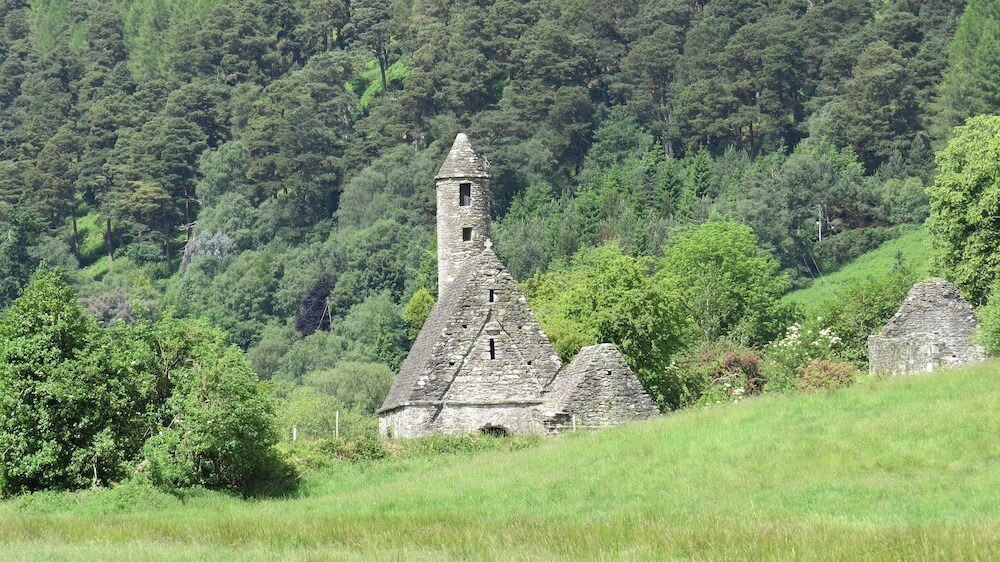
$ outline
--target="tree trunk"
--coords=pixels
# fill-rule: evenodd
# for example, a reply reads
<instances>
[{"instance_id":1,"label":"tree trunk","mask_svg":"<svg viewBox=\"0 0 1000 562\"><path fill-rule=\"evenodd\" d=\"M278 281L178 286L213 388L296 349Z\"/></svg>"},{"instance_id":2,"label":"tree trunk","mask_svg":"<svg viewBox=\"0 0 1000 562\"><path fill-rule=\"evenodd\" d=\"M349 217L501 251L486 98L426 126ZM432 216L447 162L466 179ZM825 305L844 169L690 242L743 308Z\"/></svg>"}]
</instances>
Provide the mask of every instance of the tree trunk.
<instances>
[{"instance_id":1,"label":"tree trunk","mask_svg":"<svg viewBox=\"0 0 1000 562\"><path fill-rule=\"evenodd\" d=\"M106 223L105 240L107 248L109 264L114 262L114 252L111 220L108 216Z\"/></svg>"},{"instance_id":2,"label":"tree trunk","mask_svg":"<svg viewBox=\"0 0 1000 562\"><path fill-rule=\"evenodd\" d=\"M387 59L387 54L383 47L378 47L378 61L380 69L382 93L387 93L387 80L386 73L388 64Z\"/></svg>"},{"instance_id":3,"label":"tree trunk","mask_svg":"<svg viewBox=\"0 0 1000 562\"><path fill-rule=\"evenodd\" d=\"M77 220L77 208L74 204L71 209L72 235L72 240L73 250L78 258L80 256L80 251L79 236Z\"/></svg>"}]
</instances>

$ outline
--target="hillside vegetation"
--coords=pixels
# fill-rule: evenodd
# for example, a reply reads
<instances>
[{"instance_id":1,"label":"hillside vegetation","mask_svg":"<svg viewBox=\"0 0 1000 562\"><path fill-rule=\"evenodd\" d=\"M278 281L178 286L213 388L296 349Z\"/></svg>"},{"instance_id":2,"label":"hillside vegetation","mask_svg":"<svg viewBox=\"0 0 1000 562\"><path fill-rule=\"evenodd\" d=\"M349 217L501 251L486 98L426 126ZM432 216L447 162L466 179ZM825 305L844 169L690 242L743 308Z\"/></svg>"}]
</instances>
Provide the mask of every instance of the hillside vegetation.
<instances>
[{"instance_id":1,"label":"hillside vegetation","mask_svg":"<svg viewBox=\"0 0 1000 562\"><path fill-rule=\"evenodd\" d=\"M301 498L250 502L205 492L176 497L128 487L98 492L28 495L0 506L0 534L6 542L5 555L103 558L300 557L515 558L685 557L708 558L893 558L986 559L1000 557L1000 430L998 364L994 362L971 369L864 382L833 393L768 397L732 405L690 411L591 434L572 434L517 451L407 457L353 464L342 462L308 473Z\"/></svg>"},{"instance_id":2,"label":"hillside vegetation","mask_svg":"<svg viewBox=\"0 0 1000 562\"><path fill-rule=\"evenodd\" d=\"M865 280L876 280L886 277L893 269L903 266L909 267L917 277L930 274L931 251L929 232L924 228L918 228L896 239L886 242L870 252L864 254L833 272L817 278L808 285L784 296L783 301L798 304L807 317L814 316L820 311L823 303L839 296L850 286Z\"/></svg>"}]
</instances>

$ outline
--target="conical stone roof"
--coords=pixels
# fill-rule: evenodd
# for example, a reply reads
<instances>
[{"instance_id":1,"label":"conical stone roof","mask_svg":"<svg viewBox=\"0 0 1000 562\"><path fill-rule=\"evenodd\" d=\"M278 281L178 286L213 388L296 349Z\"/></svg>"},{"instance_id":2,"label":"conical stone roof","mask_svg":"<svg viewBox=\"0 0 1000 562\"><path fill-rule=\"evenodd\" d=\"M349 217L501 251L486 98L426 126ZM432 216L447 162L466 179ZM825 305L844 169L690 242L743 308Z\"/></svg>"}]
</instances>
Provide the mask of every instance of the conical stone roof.
<instances>
[{"instance_id":1,"label":"conical stone roof","mask_svg":"<svg viewBox=\"0 0 1000 562\"><path fill-rule=\"evenodd\" d=\"M465 133L459 133L456 138L443 164L435 177L436 180L461 178L487 178L488 162L474 150Z\"/></svg>"}]
</instances>

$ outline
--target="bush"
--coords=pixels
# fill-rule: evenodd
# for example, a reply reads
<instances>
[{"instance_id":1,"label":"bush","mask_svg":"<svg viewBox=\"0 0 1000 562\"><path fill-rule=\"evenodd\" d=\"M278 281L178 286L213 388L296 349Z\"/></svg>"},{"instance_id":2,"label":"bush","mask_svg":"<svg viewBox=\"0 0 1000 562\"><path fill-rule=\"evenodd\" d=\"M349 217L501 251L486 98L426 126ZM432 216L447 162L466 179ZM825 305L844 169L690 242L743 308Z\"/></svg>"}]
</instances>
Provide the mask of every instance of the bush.
<instances>
[{"instance_id":1,"label":"bush","mask_svg":"<svg viewBox=\"0 0 1000 562\"><path fill-rule=\"evenodd\" d=\"M1000 355L1000 284L994 284L993 288L986 304L977 311L978 316L981 324L980 329L976 335L976 341L985 348L986 352L991 356L996 356Z\"/></svg>"},{"instance_id":2,"label":"bush","mask_svg":"<svg viewBox=\"0 0 1000 562\"><path fill-rule=\"evenodd\" d=\"M803 326L797 323L789 327L784 337L768 345L764 351L764 365L763 370L766 381L765 391L787 391L796 389L797 380L801 377L801 369L816 360L831 360L837 358L837 351L842 341L830 328L822 328L812 325Z\"/></svg>"},{"instance_id":3,"label":"bush","mask_svg":"<svg viewBox=\"0 0 1000 562\"><path fill-rule=\"evenodd\" d=\"M823 359L816 359L800 369L801 376L795 382L796 388L805 392L826 391L849 386L856 380L860 373L854 366L846 362Z\"/></svg>"},{"instance_id":4,"label":"bush","mask_svg":"<svg viewBox=\"0 0 1000 562\"><path fill-rule=\"evenodd\" d=\"M842 338L838 346L838 356L860 368L866 367L868 358L868 336L881 330L898 309L910 289L918 277L914 271L908 267L897 267L887 276L860 281L849 286L838 296L825 302L822 306L820 316L816 322Z\"/></svg>"},{"instance_id":5,"label":"bush","mask_svg":"<svg viewBox=\"0 0 1000 562\"><path fill-rule=\"evenodd\" d=\"M284 436L290 437L293 427L297 428L298 439L309 440L335 438L338 410L340 437L351 438L368 435L376 435L378 431L378 419L371 413L364 413L349 409L335 401L333 397L315 388L306 386L297 388L282 402L279 411L280 428Z\"/></svg>"},{"instance_id":6,"label":"bush","mask_svg":"<svg viewBox=\"0 0 1000 562\"><path fill-rule=\"evenodd\" d=\"M294 475L272 448L277 440L270 391L261 385L242 352L224 344L225 334L205 323L167 318L157 323L115 324L104 330L78 305L71 290L58 274L41 271L0 320L0 492L8 494L42 490L69 490L92 486L107 486L136 476L164 488L196 485L250 494L269 492L295 484Z\"/></svg>"},{"instance_id":7,"label":"bush","mask_svg":"<svg viewBox=\"0 0 1000 562\"><path fill-rule=\"evenodd\" d=\"M243 493L256 493L269 479L286 477L274 447L278 440L272 400L266 389L259 384L245 356L236 347L225 347L214 341L195 351L188 367L174 373L171 397L167 400L165 413L170 422L145 448L150 476L155 484L165 487L179 487L197 485Z\"/></svg>"},{"instance_id":8,"label":"bush","mask_svg":"<svg viewBox=\"0 0 1000 562\"><path fill-rule=\"evenodd\" d=\"M668 369L668 375L673 381L680 394L678 408L698 404L708 404L726 401L737 401L747 396L758 394L763 390L762 360L758 351L727 340L721 340L714 342L703 342L679 354Z\"/></svg>"},{"instance_id":9,"label":"bush","mask_svg":"<svg viewBox=\"0 0 1000 562\"><path fill-rule=\"evenodd\" d=\"M832 236L828 236L814 245L814 253L819 262L820 270L824 273L828 273L851 261L859 256L872 250L896 236L896 229L889 227L864 227L845 231Z\"/></svg>"},{"instance_id":10,"label":"bush","mask_svg":"<svg viewBox=\"0 0 1000 562\"><path fill-rule=\"evenodd\" d=\"M335 403L347 409L370 414L374 414L387 396L395 377L395 372L386 365L378 363L342 362L332 369L309 373L304 378L304 384L331 397Z\"/></svg>"},{"instance_id":11,"label":"bush","mask_svg":"<svg viewBox=\"0 0 1000 562\"><path fill-rule=\"evenodd\" d=\"M87 315L60 274L41 270L0 320L0 487L4 494L51 489L61 490L103 485L125 477L147 434L149 416L157 404L153 374L146 369L152 362L152 351L133 330L124 327L105 332Z\"/></svg>"},{"instance_id":12,"label":"bush","mask_svg":"<svg viewBox=\"0 0 1000 562\"><path fill-rule=\"evenodd\" d=\"M322 441L319 448L322 453L339 459L354 462L379 460L385 458L389 455L389 451L384 441L376 435L362 435L351 439L330 439Z\"/></svg>"}]
</instances>

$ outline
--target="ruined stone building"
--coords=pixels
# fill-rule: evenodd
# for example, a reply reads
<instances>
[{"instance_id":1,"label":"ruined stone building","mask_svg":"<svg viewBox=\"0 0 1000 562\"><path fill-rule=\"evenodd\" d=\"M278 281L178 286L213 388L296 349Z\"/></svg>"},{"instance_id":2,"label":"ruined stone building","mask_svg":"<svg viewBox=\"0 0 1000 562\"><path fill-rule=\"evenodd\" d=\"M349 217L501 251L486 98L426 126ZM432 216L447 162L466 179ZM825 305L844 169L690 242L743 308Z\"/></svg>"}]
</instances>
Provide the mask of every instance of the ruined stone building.
<instances>
[{"instance_id":1,"label":"ruined stone building","mask_svg":"<svg viewBox=\"0 0 1000 562\"><path fill-rule=\"evenodd\" d=\"M869 336L869 364L871 373L901 374L930 371L939 367L953 366L977 362L985 358L985 351L973 342L973 337L979 326L972 306L960 296L957 287L950 282L937 278L931 278L915 284L898 311L880 334Z\"/></svg>"},{"instance_id":2,"label":"ruined stone building","mask_svg":"<svg viewBox=\"0 0 1000 562\"><path fill-rule=\"evenodd\" d=\"M568 366L563 365L511 275L491 247L489 209L489 177L487 163L473 149L464 133L458 135L436 178L437 199L438 300L413 345L379 413L381 434L408 438L433 433L457 434L479 432L499 434L557 432L576 424L583 427L604 426L657 415L657 409L614 344L603 344L584 348Z\"/></svg>"}]
</instances>

